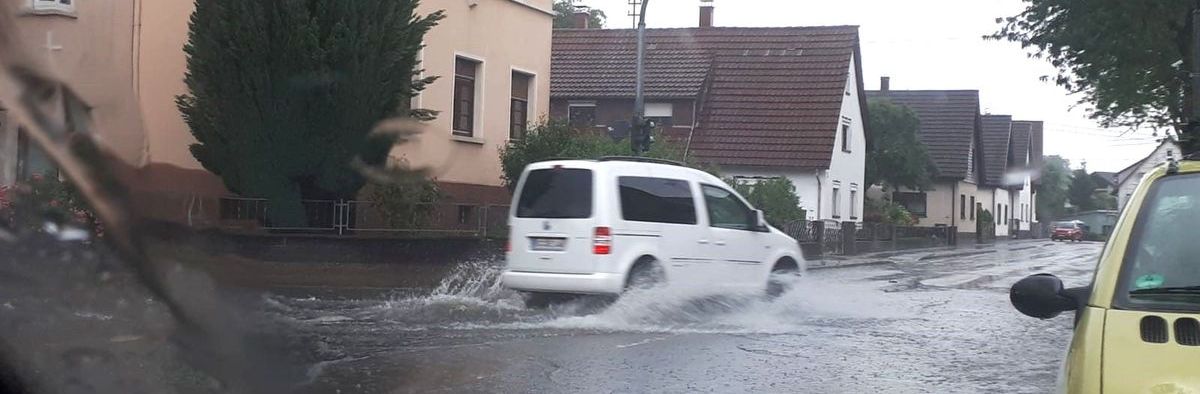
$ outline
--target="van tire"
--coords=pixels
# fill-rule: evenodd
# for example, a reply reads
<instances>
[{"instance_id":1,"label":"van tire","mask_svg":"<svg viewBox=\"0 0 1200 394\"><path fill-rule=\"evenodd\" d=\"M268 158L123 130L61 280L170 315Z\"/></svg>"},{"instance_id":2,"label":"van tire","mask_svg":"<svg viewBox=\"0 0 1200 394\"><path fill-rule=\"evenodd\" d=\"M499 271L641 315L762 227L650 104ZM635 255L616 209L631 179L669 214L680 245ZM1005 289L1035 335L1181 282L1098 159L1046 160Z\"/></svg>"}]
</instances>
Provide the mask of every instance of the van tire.
<instances>
[{"instance_id":1,"label":"van tire","mask_svg":"<svg viewBox=\"0 0 1200 394\"><path fill-rule=\"evenodd\" d=\"M783 258L776 263L768 277L766 289L766 296L769 301L777 298L789 290L793 280L800 275L800 270L798 264L790 258Z\"/></svg>"},{"instance_id":2,"label":"van tire","mask_svg":"<svg viewBox=\"0 0 1200 394\"><path fill-rule=\"evenodd\" d=\"M630 269L625 286L625 292L637 289L641 290L650 289L661 286L666 283L665 271L660 263L655 259L651 257L643 257Z\"/></svg>"}]
</instances>

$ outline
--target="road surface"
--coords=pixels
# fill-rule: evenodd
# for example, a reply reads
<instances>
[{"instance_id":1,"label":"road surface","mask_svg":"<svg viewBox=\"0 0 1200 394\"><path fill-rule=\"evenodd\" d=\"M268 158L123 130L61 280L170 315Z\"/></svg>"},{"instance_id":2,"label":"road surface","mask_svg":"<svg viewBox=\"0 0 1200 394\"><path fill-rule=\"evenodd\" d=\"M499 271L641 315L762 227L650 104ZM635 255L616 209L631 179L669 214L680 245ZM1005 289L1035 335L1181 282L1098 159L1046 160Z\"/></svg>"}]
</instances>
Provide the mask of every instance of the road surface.
<instances>
[{"instance_id":1,"label":"road surface","mask_svg":"<svg viewBox=\"0 0 1200 394\"><path fill-rule=\"evenodd\" d=\"M1047 241L1001 244L993 253L955 257L918 254L891 257L894 263L810 271L790 293L770 303L754 297L698 297L654 291L625 298L604 309L580 301L546 311L525 310L516 295L496 286L494 262L469 262L431 291L379 293L293 290L271 292L262 298L263 313L290 325L311 351L300 356L307 364L302 392L772 392L849 393L878 392L1050 392L1072 331L1070 314L1043 322L1016 313L1008 303L1007 287L1031 273L1050 272L1061 276L1069 287L1088 283L1102 245L1098 243L1051 243Z\"/></svg>"}]
</instances>

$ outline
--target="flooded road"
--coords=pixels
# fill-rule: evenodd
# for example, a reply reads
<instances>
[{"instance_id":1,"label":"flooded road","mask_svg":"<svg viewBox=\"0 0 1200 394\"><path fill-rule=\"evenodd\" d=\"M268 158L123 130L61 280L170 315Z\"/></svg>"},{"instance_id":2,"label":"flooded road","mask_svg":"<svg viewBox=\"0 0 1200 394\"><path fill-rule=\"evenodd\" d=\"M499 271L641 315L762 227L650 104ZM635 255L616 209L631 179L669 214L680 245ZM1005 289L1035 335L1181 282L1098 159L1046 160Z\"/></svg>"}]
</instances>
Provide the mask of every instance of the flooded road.
<instances>
[{"instance_id":1,"label":"flooded road","mask_svg":"<svg viewBox=\"0 0 1200 394\"><path fill-rule=\"evenodd\" d=\"M299 387L308 392L904 392L1050 392L1071 334L1071 315L1042 322L1019 314L1009 306L1007 291L1010 284L1031 273L1050 272L1061 276L1069 287L1088 283L1100 250L1100 243L1024 242L998 245L992 253L955 257L915 254L892 257L896 263L810 271L789 294L770 302L751 296L706 297L661 290L630 295L607 307L583 300L540 311L524 309L518 295L497 286L497 262L480 261L463 264L433 291L352 292L296 290L277 291L260 296L264 314L288 323L314 352L306 354L308 382Z\"/></svg>"}]
</instances>

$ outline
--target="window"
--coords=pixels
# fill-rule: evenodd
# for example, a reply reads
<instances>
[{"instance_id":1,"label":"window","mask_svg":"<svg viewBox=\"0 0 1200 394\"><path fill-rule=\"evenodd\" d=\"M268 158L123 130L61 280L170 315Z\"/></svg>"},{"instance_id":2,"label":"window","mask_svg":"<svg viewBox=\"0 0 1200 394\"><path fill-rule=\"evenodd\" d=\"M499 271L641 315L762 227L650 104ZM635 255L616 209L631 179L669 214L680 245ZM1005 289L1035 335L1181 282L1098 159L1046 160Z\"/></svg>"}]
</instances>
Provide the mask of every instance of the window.
<instances>
[{"instance_id":1,"label":"window","mask_svg":"<svg viewBox=\"0 0 1200 394\"><path fill-rule=\"evenodd\" d=\"M1134 225L1119 276L1116 301L1121 309L1148 310L1200 311L1200 299L1186 289L1200 285L1200 271L1195 267L1200 255L1200 246L1194 234L1195 223L1200 220L1200 176L1193 173L1158 179L1149 189Z\"/></svg>"},{"instance_id":2,"label":"window","mask_svg":"<svg viewBox=\"0 0 1200 394\"><path fill-rule=\"evenodd\" d=\"M976 218L976 205L975 196L971 196L970 199L971 203L970 206L972 210L971 209L970 216L970 220L975 220Z\"/></svg>"},{"instance_id":3,"label":"window","mask_svg":"<svg viewBox=\"0 0 1200 394\"><path fill-rule=\"evenodd\" d=\"M572 126L577 128L588 127L592 127L596 124L595 119L596 107L594 103L583 103L577 104L573 103L568 106L568 123Z\"/></svg>"},{"instance_id":4,"label":"window","mask_svg":"<svg viewBox=\"0 0 1200 394\"><path fill-rule=\"evenodd\" d=\"M70 12L74 11L74 0L32 0L32 9L36 11L63 11Z\"/></svg>"},{"instance_id":5,"label":"window","mask_svg":"<svg viewBox=\"0 0 1200 394\"><path fill-rule=\"evenodd\" d=\"M510 130L510 139L519 139L523 137L527 129L528 121L530 91L532 76L527 74L514 71L512 74L511 83Z\"/></svg>"},{"instance_id":6,"label":"window","mask_svg":"<svg viewBox=\"0 0 1200 394\"><path fill-rule=\"evenodd\" d=\"M711 227L745 230L753 229L753 224L757 219L754 213L735 195L731 192L719 187L708 185L702 185L709 221Z\"/></svg>"},{"instance_id":7,"label":"window","mask_svg":"<svg viewBox=\"0 0 1200 394\"><path fill-rule=\"evenodd\" d=\"M473 136L475 128L476 112L476 87L479 62L460 57L456 59L454 93L453 120L453 130L454 134L466 136Z\"/></svg>"},{"instance_id":8,"label":"window","mask_svg":"<svg viewBox=\"0 0 1200 394\"><path fill-rule=\"evenodd\" d=\"M967 216L966 215L966 198L965 193L964 195L960 195L960 201L959 205L960 211L960 219L965 220Z\"/></svg>"},{"instance_id":9,"label":"window","mask_svg":"<svg viewBox=\"0 0 1200 394\"><path fill-rule=\"evenodd\" d=\"M566 219L587 218L592 216L593 172L585 169L572 169L556 168L531 171L526 177L519 197L516 216L523 218L549 218Z\"/></svg>"},{"instance_id":10,"label":"window","mask_svg":"<svg viewBox=\"0 0 1200 394\"><path fill-rule=\"evenodd\" d=\"M643 177L618 177L622 215L623 219L632 221L679 224L697 224L693 194L688 182L683 180Z\"/></svg>"},{"instance_id":11,"label":"window","mask_svg":"<svg viewBox=\"0 0 1200 394\"><path fill-rule=\"evenodd\" d=\"M673 104L669 103L647 103L645 109L645 117L646 119L654 122L656 126L663 127L672 127L673 123Z\"/></svg>"},{"instance_id":12,"label":"window","mask_svg":"<svg viewBox=\"0 0 1200 394\"><path fill-rule=\"evenodd\" d=\"M921 217L927 217L926 197L926 193L916 192L893 192L893 201L905 207L906 210L916 216Z\"/></svg>"},{"instance_id":13,"label":"window","mask_svg":"<svg viewBox=\"0 0 1200 394\"><path fill-rule=\"evenodd\" d=\"M474 207L469 205L459 205L457 219L458 217L458 224L464 225L472 223L473 219Z\"/></svg>"},{"instance_id":14,"label":"window","mask_svg":"<svg viewBox=\"0 0 1200 394\"><path fill-rule=\"evenodd\" d=\"M841 217L840 214L841 213L840 206L840 189L837 187L832 187L832 196L831 200L832 204L832 217L836 219Z\"/></svg>"},{"instance_id":15,"label":"window","mask_svg":"<svg viewBox=\"0 0 1200 394\"><path fill-rule=\"evenodd\" d=\"M1004 207L1004 217L1006 221L1007 222L1011 223L1011 218L1009 209L1009 205L1005 204Z\"/></svg>"},{"instance_id":16,"label":"window","mask_svg":"<svg viewBox=\"0 0 1200 394\"><path fill-rule=\"evenodd\" d=\"M17 157L16 168L17 180L27 181L36 176L50 177L51 176L58 177L58 171L52 159L39 147L35 143L31 141L24 129L18 127L17 150Z\"/></svg>"},{"instance_id":17,"label":"window","mask_svg":"<svg viewBox=\"0 0 1200 394\"><path fill-rule=\"evenodd\" d=\"M1002 207L1001 203L996 205L995 213L994 217L996 226L997 225L1001 225L1002 223L1003 218L1002 213Z\"/></svg>"},{"instance_id":18,"label":"window","mask_svg":"<svg viewBox=\"0 0 1200 394\"><path fill-rule=\"evenodd\" d=\"M857 219L858 214L857 213L857 195L858 191L851 189L850 192L850 219Z\"/></svg>"},{"instance_id":19,"label":"window","mask_svg":"<svg viewBox=\"0 0 1200 394\"><path fill-rule=\"evenodd\" d=\"M844 123L841 127L842 150L845 152L851 152L851 142L850 125Z\"/></svg>"}]
</instances>

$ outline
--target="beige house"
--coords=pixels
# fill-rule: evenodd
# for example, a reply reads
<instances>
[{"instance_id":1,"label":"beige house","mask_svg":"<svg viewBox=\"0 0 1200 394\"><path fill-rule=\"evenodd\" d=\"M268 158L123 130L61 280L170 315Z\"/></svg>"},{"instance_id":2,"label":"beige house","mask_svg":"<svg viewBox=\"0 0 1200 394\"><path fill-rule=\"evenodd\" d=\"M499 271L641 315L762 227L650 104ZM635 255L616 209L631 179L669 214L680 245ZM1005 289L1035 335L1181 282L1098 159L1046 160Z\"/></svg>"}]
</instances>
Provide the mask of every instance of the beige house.
<instances>
[{"instance_id":1,"label":"beige house","mask_svg":"<svg viewBox=\"0 0 1200 394\"><path fill-rule=\"evenodd\" d=\"M423 0L418 12L424 14L444 9L446 18L426 36L426 47L420 55L426 74L441 77L414 100L415 106L441 112L416 141L397 148L392 155L413 165L432 168L435 176L457 202L507 203L507 192L502 186L498 152L516 132L523 131L527 123L545 116L548 109L551 35L553 15L551 0ZM193 8L192 0L138 0L140 12L137 16L137 88L148 134L148 163L169 165L194 172L203 170L187 149L194 141L175 104L174 98L185 92L183 78L186 68L186 58L182 49L188 33L187 23Z\"/></svg>"},{"instance_id":2,"label":"beige house","mask_svg":"<svg viewBox=\"0 0 1200 394\"><path fill-rule=\"evenodd\" d=\"M11 10L16 13L13 20L32 61L68 82L92 108L92 116L101 141L126 162L136 165L143 162L146 143L136 105L134 82L136 76L133 64L135 49L133 17L135 12L134 2L121 1L20 0L0 0L6 3L0 12ZM0 77L0 185L7 185L40 173L55 172L54 165L20 132L21 126L9 113L21 91L8 77Z\"/></svg>"}]
</instances>

